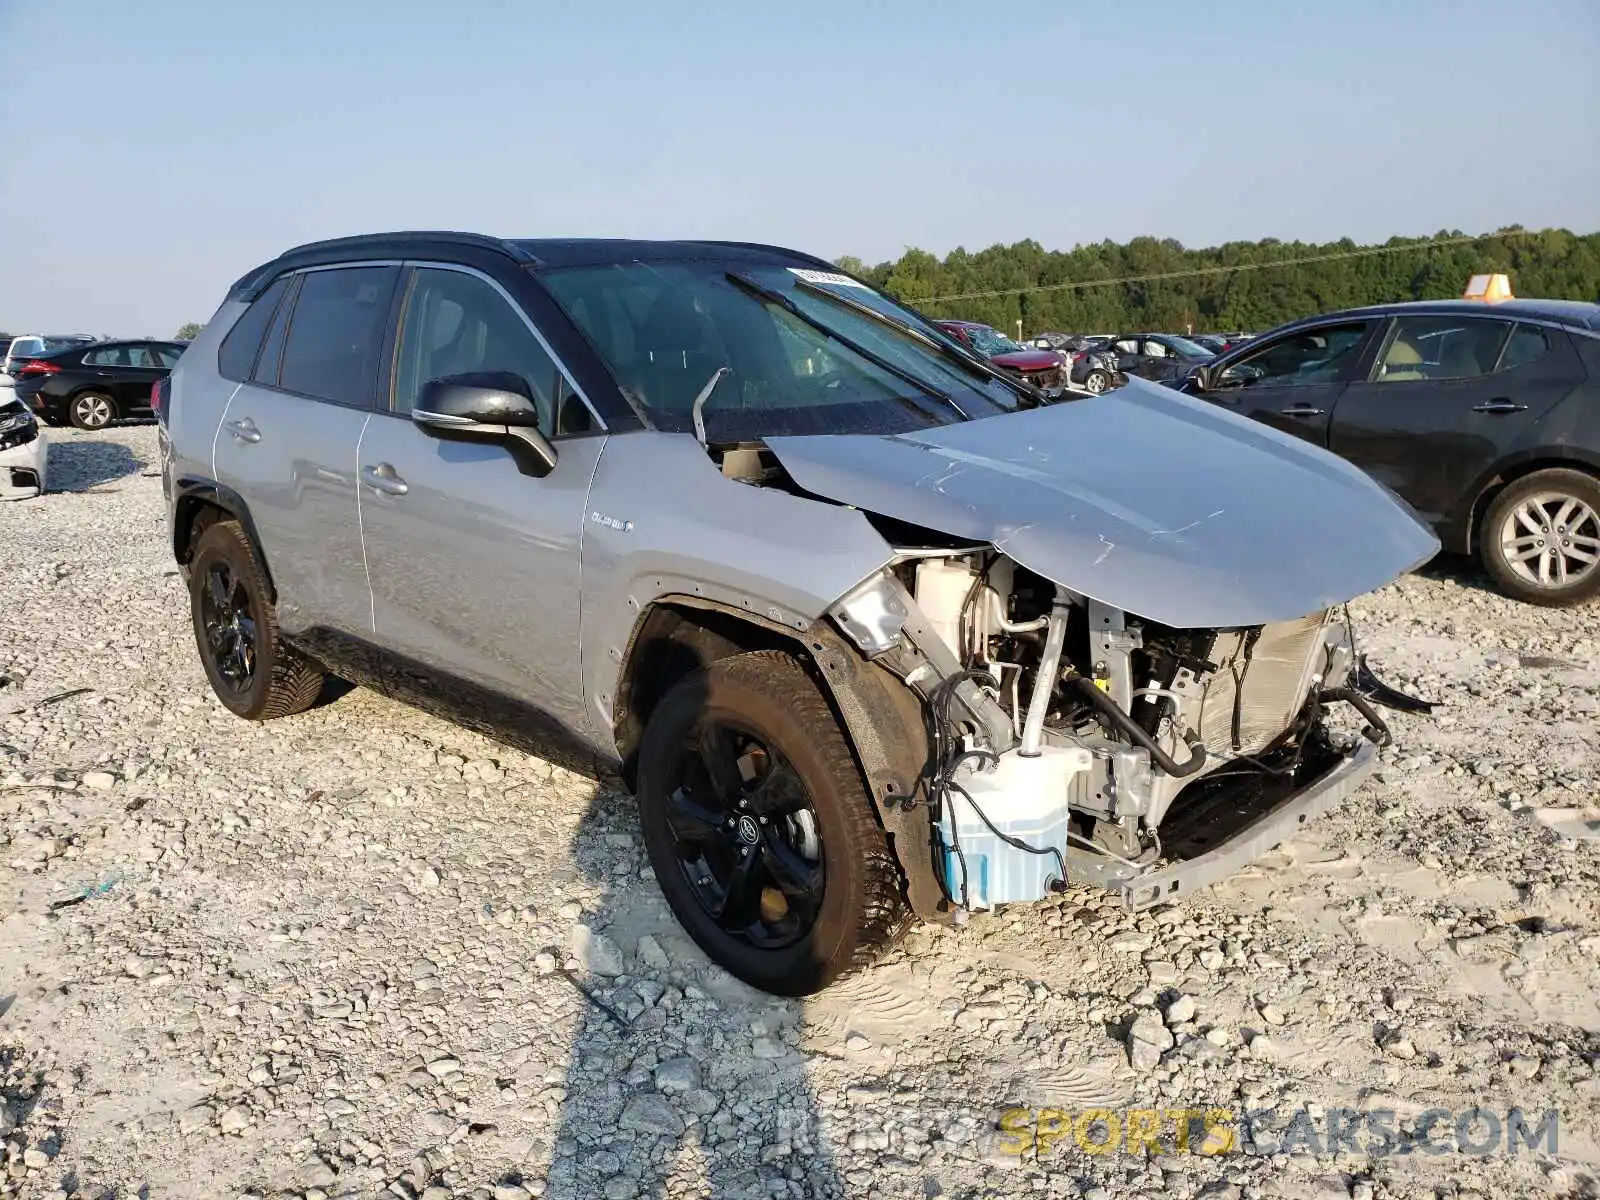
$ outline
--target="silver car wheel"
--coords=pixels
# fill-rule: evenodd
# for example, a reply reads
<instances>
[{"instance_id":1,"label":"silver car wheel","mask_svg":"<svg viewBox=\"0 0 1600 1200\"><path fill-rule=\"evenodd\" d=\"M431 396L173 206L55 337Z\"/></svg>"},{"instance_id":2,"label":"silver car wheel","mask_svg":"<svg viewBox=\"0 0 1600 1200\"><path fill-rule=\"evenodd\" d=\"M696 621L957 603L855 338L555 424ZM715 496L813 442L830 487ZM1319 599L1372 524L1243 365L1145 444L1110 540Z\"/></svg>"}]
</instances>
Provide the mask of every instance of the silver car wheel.
<instances>
[{"instance_id":1,"label":"silver car wheel","mask_svg":"<svg viewBox=\"0 0 1600 1200\"><path fill-rule=\"evenodd\" d=\"M1600 516L1585 500L1560 492L1542 492L1528 497L1504 517L1499 532L1500 551L1509 568L1528 583L1541 588L1565 588L1586 577L1600 565Z\"/></svg>"},{"instance_id":2,"label":"silver car wheel","mask_svg":"<svg viewBox=\"0 0 1600 1200\"><path fill-rule=\"evenodd\" d=\"M74 404L75 415L81 427L89 429L99 429L108 424L111 418L111 406L105 398L96 395L79 398Z\"/></svg>"},{"instance_id":3,"label":"silver car wheel","mask_svg":"<svg viewBox=\"0 0 1600 1200\"><path fill-rule=\"evenodd\" d=\"M1084 389L1093 394L1101 394L1105 389L1106 379L1103 373L1097 370L1089 373L1085 380Z\"/></svg>"}]
</instances>

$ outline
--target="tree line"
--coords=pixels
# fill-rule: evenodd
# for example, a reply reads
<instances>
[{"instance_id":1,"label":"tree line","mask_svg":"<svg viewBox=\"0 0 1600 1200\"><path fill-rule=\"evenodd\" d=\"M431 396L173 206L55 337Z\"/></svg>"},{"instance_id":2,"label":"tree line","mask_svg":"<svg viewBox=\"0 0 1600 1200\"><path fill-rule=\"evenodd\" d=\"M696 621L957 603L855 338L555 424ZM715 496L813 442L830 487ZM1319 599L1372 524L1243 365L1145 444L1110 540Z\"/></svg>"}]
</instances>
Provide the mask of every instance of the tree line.
<instances>
[{"instance_id":1,"label":"tree line","mask_svg":"<svg viewBox=\"0 0 1600 1200\"><path fill-rule=\"evenodd\" d=\"M960 247L942 258L911 247L899 259L870 266L850 255L836 263L929 315L981 321L1011 333L1021 319L1025 332L1262 331L1296 318L1358 305L1459 296L1474 273L1506 273L1517 296L1600 301L1600 233L1577 235L1565 229L1528 230L1515 225L1478 238L1447 230L1428 238L1392 238L1380 245L1360 245L1349 239L1319 245L1270 239L1189 250L1176 240L1139 237L1123 245L1108 241L1051 252L1032 239L973 252Z\"/></svg>"}]
</instances>

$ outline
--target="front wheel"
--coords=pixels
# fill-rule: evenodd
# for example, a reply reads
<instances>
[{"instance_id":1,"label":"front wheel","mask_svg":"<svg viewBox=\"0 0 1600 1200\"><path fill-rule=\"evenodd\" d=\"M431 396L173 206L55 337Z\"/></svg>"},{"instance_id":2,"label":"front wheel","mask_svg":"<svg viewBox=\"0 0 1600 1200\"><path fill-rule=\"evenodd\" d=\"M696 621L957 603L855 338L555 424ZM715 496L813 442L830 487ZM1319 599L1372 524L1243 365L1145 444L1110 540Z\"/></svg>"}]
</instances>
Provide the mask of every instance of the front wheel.
<instances>
[{"instance_id":1,"label":"front wheel","mask_svg":"<svg viewBox=\"0 0 1600 1200\"><path fill-rule=\"evenodd\" d=\"M1110 384L1110 377L1106 372L1097 369L1090 372L1087 376L1084 383L1084 389L1092 394L1100 394L1107 390Z\"/></svg>"},{"instance_id":2,"label":"front wheel","mask_svg":"<svg viewBox=\"0 0 1600 1200\"><path fill-rule=\"evenodd\" d=\"M907 920L900 876L841 728L821 693L798 659L780 653L760 651L722 659L675 685L650 716L638 757L638 793L645 844L662 893L684 928L714 961L749 985L780 995L808 995L871 959L902 932Z\"/></svg>"},{"instance_id":3,"label":"front wheel","mask_svg":"<svg viewBox=\"0 0 1600 1200\"><path fill-rule=\"evenodd\" d=\"M118 416L115 401L109 396L96 392L85 392L73 398L69 407L69 417L73 425L81 430L94 431L103 428Z\"/></svg>"},{"instance_id":4,"label":"front wheel","mask_svg":"<svg viewBox=\"0 0 1600 1200\"><path fill-rule=\"evenodd\" d=\"M1506 486L1489 507L1480 534L1480 553L1485 566L1502 591L1520 600L1547 606L1566 606L1600 593L1600 479L1573 469L1548 469L1532 473Z\"/></svg>"}]
</instances>

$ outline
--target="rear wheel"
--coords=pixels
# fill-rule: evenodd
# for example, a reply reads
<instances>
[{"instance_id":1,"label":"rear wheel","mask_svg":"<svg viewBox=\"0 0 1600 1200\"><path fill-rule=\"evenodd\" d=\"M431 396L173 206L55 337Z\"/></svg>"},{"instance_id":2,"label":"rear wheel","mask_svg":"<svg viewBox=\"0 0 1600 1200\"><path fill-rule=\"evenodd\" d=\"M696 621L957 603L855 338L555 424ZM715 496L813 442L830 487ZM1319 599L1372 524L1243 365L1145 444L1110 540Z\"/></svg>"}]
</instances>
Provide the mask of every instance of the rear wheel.
<instances>
[{"instance_id":1,"label":"rear wheel","mask_svg":"<svg viewBox=\"0 0 1600 1200\"><path fill-rule=\"evenodd\" d=\"M119 415L115 402L110 396L96 392L85 392L73 398L69 406L69 417L73 425L80 429L92 431L102 429Z\"/></svg>"},{"instance_id":2,"label":"rear wheel","mask_svg":"<svg viewBox=\"0 0 1600 1200\"><path fill-rule=\"evenodd\" d=\"M812 993L873 958L903 930L907 919L898 871L839 724L799 660L777 652L758 652L722 659L676 685L651 714L638 755L638 792L645 843L658 881L678 920L708 955L726 970L755 987L785 996Z\"/></svg>"},{"instance_id":3,"label":"rear wheel","mask_svg":"<svg viewBox=\"0 0 1600 1200\"><path fill-rule=\"evenodd\" d=\"M1575 469L1549 469L1532 473L1506 486L1489 507L1480 534L1480 552L1484 565L1504 593L1525 601L1548 606L1571 605L1600 593L1600 480Z\"/></svg>"},{"instance_id":4,"label":"rear wheel","mask_svg":"<svg viewBox=\"0 0 1600 1200\"><path fill-rule=\"evenodd\" d=\"M1084 389L1093 394L1099 394L1107 390L1111 382L1108 374L1100 370L1092 370L1087 376L1084 383Z\"/></svg>"},{"instance_id":5,"label":"rear wheel","mask_svg":"<svg viewBox=\"0 0 1600 1200\"><path fill-rule=\"evenodd\" d=\"M190 564L189 587L197 647L209 681L221 702L238 716L256 721L301 713L315 702L325 681L321 670L284 643L279 633L266 579L247 536L235 521L219 521L202 532Z\"/></svg>"}]
</instances>

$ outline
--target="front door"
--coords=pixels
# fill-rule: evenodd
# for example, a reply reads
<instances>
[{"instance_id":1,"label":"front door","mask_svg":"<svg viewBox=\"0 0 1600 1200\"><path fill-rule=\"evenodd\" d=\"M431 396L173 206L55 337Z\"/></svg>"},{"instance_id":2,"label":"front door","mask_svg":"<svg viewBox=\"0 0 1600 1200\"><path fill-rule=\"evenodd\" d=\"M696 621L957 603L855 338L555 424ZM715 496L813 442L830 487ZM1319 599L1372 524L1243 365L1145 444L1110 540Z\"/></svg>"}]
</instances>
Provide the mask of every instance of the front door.
<instances>
[{"instance_id":1,"label":"front door","mask_svg":"<svg viewBox=\"0 0 1600 1200\"><path fill-rule=\"evenodd\" d=\"M299 278L299 289L280 305L250 379L237 387L217 431L214 456L217 481L246 497L277 596L277 617L284 632L313 646L328 636L369 636L372 624L371 598L363 559L356 493L357 453L363 428L371 416L383 340L400 271L398 266L355 266L309 270Z\"/></svg>"},{"instance_id":2,"label":"front door","mask_svg":"<svg viewBox=\"0 0 1600 1200\"><path fill-rule=\"evenodd\" d=\"M1330 431L1330 448L1359 465L1410 503L1424 519L1437 524L1447 519L1482 475L1526 434L1549 408L1585 379L1584 369L1564 332L1500 318L1450 315L1396 318L1368 377L1350 384L1338 401Z\"/></svg>"},{"instance_id":3,"label":"front door","mask_svg":"<svg viewBox=\"0 0 1600 1200\"><path fill-rule=\"evenodd\" d=\"M1330 417L1346 385L1366 356L1366 350L1377 322L1369 319L1305 328L1274 338L1216 370L1204 398L1317 444L1326 446Z\"/></svg>"},{"instance_id":4,"label":"front door","mask_svg":"<svg viewBox=\"0 0 1600 1200\"><path fill-rule=\"evenodd\" d=\"M606 440L520 308L490 278L464 268L419 265L411 273L404 300L390 405L368 425L360 447L360 511L373 590L375 640L386 656L386 679L405 698L421 699L462 682L539 709L572 735L587 737L579 656L579 576L581 541L588 489ZM409 416L422 385L430 379L479 371L510 371L523 376L542 408L544 431L558 450L557 466L543 479L523 475L505 447L435 439L414 426Z\"/></svg>"}]
</instances>

